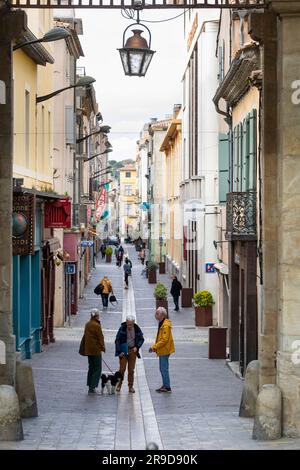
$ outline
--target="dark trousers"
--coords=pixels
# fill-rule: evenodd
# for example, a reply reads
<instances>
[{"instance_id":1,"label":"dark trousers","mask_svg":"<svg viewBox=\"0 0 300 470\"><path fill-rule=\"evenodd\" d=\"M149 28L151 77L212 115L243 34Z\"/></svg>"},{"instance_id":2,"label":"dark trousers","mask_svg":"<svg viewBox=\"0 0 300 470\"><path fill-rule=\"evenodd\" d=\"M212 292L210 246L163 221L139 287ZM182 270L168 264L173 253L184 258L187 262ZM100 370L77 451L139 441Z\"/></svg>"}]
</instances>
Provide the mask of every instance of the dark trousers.
<instances>
[{"instance_id":1,"label":"dark trousers","mask_svg":"<svg viewBox=\"0 0 300 470\"><path fill-rule=\"evenodd\" d=\"M128 281L129 273L125 273L125 278L124 278L126 285L127 287L128 285Z\"/></svg>"},{"instance_id":2,"label":"dark trousers","mask_svg":"<svg viewBox=\"0 0 300 470\"><path fill-rule=\"evenodd\" d=\"M173 293L173 298L175 306L175 310L179 310L179 295L174 295Z\"/></svg>"},{"instance_id":3,"label":"dark trousers","mask_svg":"<svg viewBox=\"0 0 300 470\"><path fill-rule=\"evenodd\" d=\"M108 302L109 294L101 294L103 307L108 307Z\"/></svg>"},{"instance_id":4,"label":"dark trousers","mask_svg":"<svg viewBox=\"0 0 300 470\"><path fill-rule=\"evenodd\" d=\"M88 356L88 365L89 365L87 377L87 385L90 389L94 389L98 387L99 381L101 376L102 368L102 356L101 354L98 356Z\"/></svg>"},{"instance_id":5,"label":"dark trousers","mask_svg":"<svg viewBox=\"0 0 300 470\"><path fill-rule=\"evenodd\" d=\"M145 262L145 258L141 258L141 263L143 266Z\"/></svg>"},{"instance_id":6,"label":"dark trousers","mask_svg":"<svg viewBox=\"0 0 300 470\"><path fill-rule=\"evenodd\" d=\"M103 260L105 257L105 252L101 252L102 258Z\"/></svg>"}]
</instances>

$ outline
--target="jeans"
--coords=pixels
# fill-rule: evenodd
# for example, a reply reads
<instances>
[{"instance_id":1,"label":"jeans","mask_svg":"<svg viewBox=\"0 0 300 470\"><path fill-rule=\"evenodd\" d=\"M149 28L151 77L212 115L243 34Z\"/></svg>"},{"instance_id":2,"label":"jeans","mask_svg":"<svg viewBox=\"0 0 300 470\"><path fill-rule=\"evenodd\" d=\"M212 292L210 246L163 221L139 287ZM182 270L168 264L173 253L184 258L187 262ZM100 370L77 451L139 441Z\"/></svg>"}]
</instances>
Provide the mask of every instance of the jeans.
<instances>
[{"instance_id":1,"label":"jeans","mask_svg":"<svg viewBox=\"0 0 300 470\"><path fill-rule=\"evenodd\" d=\"M169 359L170 355L162 355L164 356L159 356L159 365L161 376L162 376L163 386L167 388L171 388L170 382L169 371Z\"/></svg>"},{"instance_id":2,"label":"jeans","mask_svg":"<svg viewBox=\"0 0 300 470\"><path fill-rule=\"evenodd\" d=\"M177 295L173 295L174 305L175 303L175 309L178 310L179 310L179 296Z\"/></svg>"},{"instance_id":3,"label":"jeans","mask_svg":"<svg viewBox=\"0 0 300 470\"><path fill-rule=\"evenodd\" d=\"M98 386L101 375L102 369L102 356L101 354L98 356L88 356L88 363L89 365L87 377L87 386L88 386L90 390L97 388Z\"/></svg>"},{"instance_id":4,"label":"jeans","mask_svg":"<svg viewBox=\"0 0 300 470\"><path fill-rule=\"evenodd\" d=\"M108 302L109 294L101 294L103 307L108 307Z\"/></svg>"}]
</instances>

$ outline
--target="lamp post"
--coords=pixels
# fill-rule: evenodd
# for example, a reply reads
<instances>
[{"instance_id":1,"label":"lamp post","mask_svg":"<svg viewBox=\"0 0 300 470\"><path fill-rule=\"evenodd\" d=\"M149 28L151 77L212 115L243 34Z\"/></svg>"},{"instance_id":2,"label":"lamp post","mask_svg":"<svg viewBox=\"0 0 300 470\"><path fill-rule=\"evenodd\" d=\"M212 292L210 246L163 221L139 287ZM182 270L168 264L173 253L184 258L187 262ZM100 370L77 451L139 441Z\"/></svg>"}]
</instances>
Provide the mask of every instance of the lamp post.
<instances>
[{"instance_id":1,"label":"lamp post","mask_svg":"<svg viewBox=\"0 0 300 470\"><path fill-rule=\"evenodd\" d=\"M63 91L70 89L81 87L87 87L89 86L96 81L93 77L87 76L82 76L84 77L80 77L74 85L71 85L55 91L49 94L39 97L36 98L36 103L39 103L47 100L57 95Z\"/></svg>"},{"instance_id":2,"label":"lamp post","mask_svg":"<svg viewBox=\"0 0 300 470\"><path fill-rule=\"evenodd\" d=\"M123 47L118 49L120 54L121 59L125 75L130 76L139 76L137 77L145 76L155 51L151 50L151 34L149 29L147 26L140 24L139 11L137 11L137 22L130 25L126 28L123 34ZM146 29L149 35L149 45L144 37L140 35L144 32L140 28L141 26ZM132 29L133 36L129 37L125 44L125 38L127 31L137 24L137 28Z\"/></svg>"},{"instance_id":3,"label":"lamp post","mask_svg":"<svg viewBox=\"0 0 300 470\"><path fill-rule=\"evenodd\" d=\"M109 153L113 152L113 149L111 148L106 149L104 152L103 152L93 155L90 157L84 159L84 163L85 162L89 161L99 156ZM81 158L80 156L79 158Z\"/></svg>"},{"instance_id":4,"label":"lamp post","mask_svg":"<svg viewBox=\"0 0 300 470\"><path fill-rule=\"evenodd\" d=\"M59 27L55 27L51 29L42 37L42 38L29 41L18 44L17 44L13 47L13 51L15 51L19 49L33 44L45 42L51 42L63 39L65 39L70 36L70 32L67 29Z\"/></svg>"}]
</instances>

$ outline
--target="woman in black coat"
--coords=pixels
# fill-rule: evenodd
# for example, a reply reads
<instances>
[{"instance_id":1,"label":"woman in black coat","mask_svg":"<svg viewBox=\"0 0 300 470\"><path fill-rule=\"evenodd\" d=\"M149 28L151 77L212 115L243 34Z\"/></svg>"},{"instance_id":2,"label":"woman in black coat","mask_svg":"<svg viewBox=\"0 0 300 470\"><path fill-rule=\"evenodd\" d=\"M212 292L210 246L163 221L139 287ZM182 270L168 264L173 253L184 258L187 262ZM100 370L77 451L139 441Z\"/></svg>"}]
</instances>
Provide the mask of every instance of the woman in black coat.
<instances>
[{"instance_id":1,"label":"woman in black coat","mask_svg":"<svg viewBox=\"0 0 300 470\"><path fill-rule=\"evenodd\" d=\"M180 282L179 280L178 282L177 276L173 276L172 280L173 279L171 288L170 292L173 297L174 302L175 306L175 311L179 311L179 303L180 291L182 290L182 286Z\"/></svg>"}]
</instances>

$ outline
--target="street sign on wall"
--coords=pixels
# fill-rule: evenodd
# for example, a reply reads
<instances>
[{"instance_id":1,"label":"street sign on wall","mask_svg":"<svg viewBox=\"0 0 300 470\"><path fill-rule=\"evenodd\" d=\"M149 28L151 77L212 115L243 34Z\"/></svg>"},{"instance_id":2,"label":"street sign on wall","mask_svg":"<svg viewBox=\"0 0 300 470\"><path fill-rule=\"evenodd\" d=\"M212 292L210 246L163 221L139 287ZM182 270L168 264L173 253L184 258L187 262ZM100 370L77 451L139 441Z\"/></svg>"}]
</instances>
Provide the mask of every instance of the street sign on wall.
<instances>
[{"instance_id":1,"label":"street sign on wall","mask_svg":"<svg viewBox=\"0 0 300 470\"><path fill-rule=\"evenodd\" d=\"M65 266L65 273L69 275L77 273L76 272L76 265L72 263L66 263Z\"/></svg>"},{"instance_id":2,"label":"street sign on wall","mask_svg":"<svg viewBox=\"0 0 300 470\"><path fill-rule=\"evenodd\" d=\"M80 245L83 247L90 247L94 245L94 244L93 240L81 240Z\"/></svg>"},{"instance_id":3,"label":"street sign on wall","mask_svg":"<svg viewBox=\"0 0 300 470\"><path fill-rule=\"evenodd\" d=\"M216 273L215 263L206 263L205 266L205 272L208 273Z\"/></svg>"}]
</instances>

